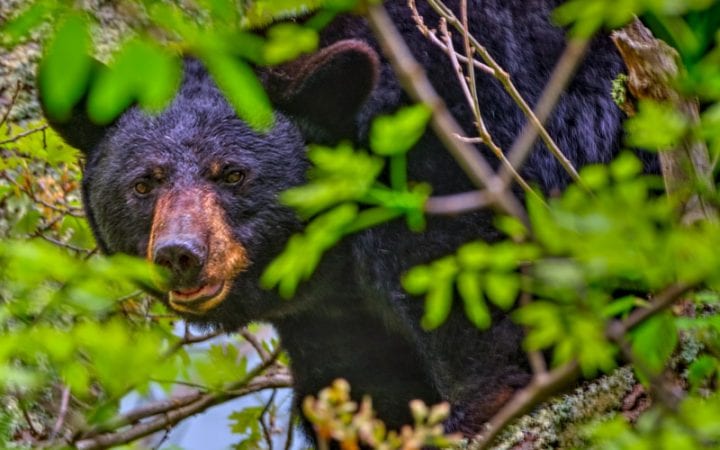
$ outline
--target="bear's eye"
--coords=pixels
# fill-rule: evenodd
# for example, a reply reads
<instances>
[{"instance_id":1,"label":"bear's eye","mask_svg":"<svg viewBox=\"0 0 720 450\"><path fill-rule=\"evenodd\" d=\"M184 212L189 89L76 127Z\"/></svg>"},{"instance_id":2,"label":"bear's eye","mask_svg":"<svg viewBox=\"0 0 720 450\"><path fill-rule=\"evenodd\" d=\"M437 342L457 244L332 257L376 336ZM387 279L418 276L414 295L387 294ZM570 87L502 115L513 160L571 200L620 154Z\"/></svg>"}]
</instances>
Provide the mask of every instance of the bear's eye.
<instances>
[{"instance_id":1,"label":"bear's eye","mask_svg":"<svg viewBox=\"0 0 720 450\"><path fill-rule=\"evenodd\" d=\"M241 183L245 179L245 175L243 171L239 170L231 170L224 174L222 180L226 184L232 185Z\"/></svg>"},{"instance_id":2,"label":"bear's eye","mask_svg":"<svg viewBox=\"0 0 720 450\"><path fill-rule=\"evenodd\" d=\"M135 192L139 195L145 195L149 194L152 189L152 188L149 183L148 183L144 181L140 181L135 183L133 187Z\"/></svg>"}]
</instances>

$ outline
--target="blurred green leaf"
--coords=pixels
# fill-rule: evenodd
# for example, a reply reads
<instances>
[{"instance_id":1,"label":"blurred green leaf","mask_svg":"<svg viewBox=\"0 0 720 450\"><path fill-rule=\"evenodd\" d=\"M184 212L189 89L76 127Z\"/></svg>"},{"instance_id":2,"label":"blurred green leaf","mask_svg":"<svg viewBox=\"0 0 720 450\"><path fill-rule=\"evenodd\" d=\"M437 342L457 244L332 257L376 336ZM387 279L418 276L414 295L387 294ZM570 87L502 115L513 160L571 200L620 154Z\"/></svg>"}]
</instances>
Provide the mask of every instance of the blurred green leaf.
<instances>
[{"instance_id":1,"label":"blurred green leaf","mask_svg":"<svg viewBox=\"0 0 720 450\"><path fill-rule=\"evenodd\" d=\"M181 67L178 58L155 44L139 39L131 39L123 45L110 66L101 70L90 92L88 102L88 113L93 121L100 124L111 123L135 101L147 111L157 112L167 105L175 93L180 83Z\"/></svg>"},{"instance_id":2,"label":"blurred green leaf","mask_svg":"<svg viewBox=\"0 0 720 450\"><path fill-rule=\"evenodd\" d=\"M214 53L201 55L203 60L215 81L223 92L239 116L254 128L261 131L269 129L273 125L274 119L273 111L266 93L252 69L244 62L234 58Z\"/></svg>"},{"instance_id":3,"label":"blurred green leaf","mask_svg":"<svg viewBox=\"0 0 720 450\"><path fill-rule=\"evenodd\" d=\"M44 23L52 12L58 7L51 2L42 0L35 0L28 3L22 11L6 22L0 28L0 44L7 47L13 47L25 41L33 30Z\"/></svg>"},{"instance_id":4,"label":"blurred green leaf","mask_svg":"<svg viewBox=\"0 0 720 450\"><path fill-rule=\"evenodd\" d=\"M59 24L52 38L46 47L43 58L40 63L38 79L40 93L48 115L56 120L63 121L69 118L73 107L81 98L84 94L90 77L92 62L89 56L90 44L89 24L85 16L80 13L70 13Z\"/></svg>"},{"instance_id":5,"label":"blurred green leaf","mask_svg":"<svg viewBox=\"0 0 720 450\"><path fill-rule=\"evenodd\" d=\"M626 122L627 143L632 146L653 150L665 150L674 148L688 131L688 123L682 114L670 105L644 100L639 102L637 114Z\"/></svg>"},{"instance_id":6,"label":"blurred green leaf","mask_svg":"<svg viewBox=\"0 0 720 450\"><path fill-rule=\"evenodd\" d=\"M316 30L310 29L294 23L280 23L269 28L267 35L268 40L263 47L264 63L270 65L276 65L293 59L304 53L310 52L316 49L319 41L319 36Z\"/></svg>"},{"instance_id":7,"label":"blurred green leaf","mask_svg":"<svg viewBox=\"0 0 720 450\"><path fill-rule=\"evenodd\" d=\"M648 377L652 377L657 375L663 370L676 346L678 343L678 334L672 317L669 313L665 313L652 317L641 324L632 332L631 337L633 354L641 363L636 371L640 380L646 383L649 381Z\"/></svg>"},{"instance_id":8,"label":"blurred green leaf","mask_svg":"<svg viewBox=\"0 0 720 450\"><path fill-rule=\"evenodd\" d=\"M466 271L462 271L457 278L457 283L458 291L463 301L465 308L466 315L475 326L481 329L487 329L491 323L491 318L489 310L484 300L481 286L482 284L479 278L479 274Z\"/></svg>"},{"instance_id":9,"label":"blurred green leaf","mask_svg":"<svg viewBox=\"0 0 720 450\"><path fill-rule=\"evenodd\" d=\"M377 154L385 156L391 156L405 153L413 147L424 133L427 123L431 116L431 109L424 105L420 104L403 108L393 115L381 116L374 119L370 132L370 147Z\"/></svg>"}]
</instances>

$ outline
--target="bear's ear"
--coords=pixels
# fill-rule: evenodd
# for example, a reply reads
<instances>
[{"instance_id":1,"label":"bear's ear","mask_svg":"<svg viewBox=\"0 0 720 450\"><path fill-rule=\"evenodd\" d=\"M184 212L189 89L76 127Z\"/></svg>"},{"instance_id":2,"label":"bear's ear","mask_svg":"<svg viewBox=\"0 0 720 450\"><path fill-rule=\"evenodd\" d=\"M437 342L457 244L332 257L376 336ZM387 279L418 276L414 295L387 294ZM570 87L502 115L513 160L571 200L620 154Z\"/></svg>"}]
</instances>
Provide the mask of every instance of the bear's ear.
<instances>
[{"instance_id":1,"label":"bear's ear","mask_svg":"<svg viewBox=\"0 0 720 450\"><path fill-rule=\"evenodd\" d=\"M83 153L88 154L92 151L107 132L108 126L98 125L93 122L89 117L86 110L86 104L89 87L100 72L105 66L98 61L93 60L91 74L84 94L74 106L69 116L60 118L53 116L46 108L43 100L42 83L40 91L40 102L42 106L44 114L50 127L60 135L65 141L69 145L82 151Z\"/></svg>"},{"instance_id":2,"label":"bear's ear","mask_svg":"<svg viewBox=\"0 0 720 450\"><path fill-rule=\"evenodd\" d=\"M263 75L263 81L273 104L280 110L296 119L302 128L313 138L323 140L336 140L355 137L355 116L377 83L380 69L379 57L375 50L362 40L349 39L337 42L314 53L278 67L270 69Z\"/></svg>"}]
</instances>

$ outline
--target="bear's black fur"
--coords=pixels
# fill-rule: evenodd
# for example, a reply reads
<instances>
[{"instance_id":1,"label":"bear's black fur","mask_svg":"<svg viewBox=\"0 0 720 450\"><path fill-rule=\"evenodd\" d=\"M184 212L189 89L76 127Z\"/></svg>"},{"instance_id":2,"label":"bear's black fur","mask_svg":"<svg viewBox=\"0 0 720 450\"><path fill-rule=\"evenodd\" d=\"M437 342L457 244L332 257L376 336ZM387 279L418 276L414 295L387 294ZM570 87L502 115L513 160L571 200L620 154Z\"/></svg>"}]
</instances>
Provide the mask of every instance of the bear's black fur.
<instances>
[{"instance_id":1,"label":"bear's black fur","mask_svg":"<svg viewBox=\"0 0 720 450\"><path fill-rule=\"evenodd\" d=\"M282 301L275 292L259 289L258 278L269 261L280 252L289 236L303 227L294 213L277 202L279 192L302 183L308 166L304 151L307 142L333 143L346 139L365 146L370 122L377 114L395 111L409 101L362 17L340 16L322 32L321 51L284 68L259 70L278 111L274 128L265 134L255 132L238 119L199 62L187 60L184 83L172 104L158 116L148 116L134 107L102 133L76 117L71 126L55 125L69 142L81 146L87 155L83 188L86 209L98 242L105 251L147 255L157 193L199 187L214 194L236 241L244 247L249 265L234 279L229 296L214 309L189 319L230 329L261 319L275 325L291 358L297 397L313 394L339 376L350 381L355 395L370 394L381 417L393 428L410 421L407 401L419 397L430 403L447 399L453 406L447 430L474 434L511 393L529 381L529 369L521 347L522 331L503 313L494 311L492 328L485 332L475 329L458 309L441 328L428 334L419 327L423 303L405 293L398 283L403 271L452 252L461 244L473 239L496 240L492 212L484 211L456 217L430 217L426 231L413 235L398 221L347 238L325 256L316 272L291 301ZM470 0L470 30L508 72L530 105L535 104L565 45L564 31L550 24L549 13L559 1L543 0ZM610 160L618 152L622 115L610 98L611 80L624 68L608 37L595 38L587 57L548 123L548 130L575 166ZM386 2L392 18L446 103L469 135L473 135L472 117L447 56L418 32L404 0ZM409 179L430 182L436 194L448 194L473 188L434 135L428 132L410 154ZM509 148L526 119L497 81L479 72L478 92L488 128L501 148ZM569 177L544 147L539 143L521 173L548 192L565 187ZM247 176L241 185L226 185L207 175L209 166L216 161L242 168ZM151 194L142 198L132 192L135 180L157 167L164 169ZM438 17L420 0L419 7L429 26L436 27ZM457 1L447 2L457 11Z\"/></svg>"}]
</instances>

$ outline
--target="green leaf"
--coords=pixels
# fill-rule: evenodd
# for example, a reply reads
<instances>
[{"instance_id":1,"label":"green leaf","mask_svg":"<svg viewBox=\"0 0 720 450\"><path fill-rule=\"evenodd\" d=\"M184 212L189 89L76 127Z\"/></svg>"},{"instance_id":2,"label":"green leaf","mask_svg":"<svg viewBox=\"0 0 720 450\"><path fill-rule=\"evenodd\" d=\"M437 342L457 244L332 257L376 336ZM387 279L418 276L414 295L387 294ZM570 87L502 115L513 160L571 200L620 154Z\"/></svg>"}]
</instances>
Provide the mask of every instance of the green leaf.
<instances>
[{"instance_id":1,"label":"green leaf","mask_svg":"<svg viewBox=\"0 0 720 450\"><path fill-rule=\"evenodd\" d=\"M709 355L701 355L697 360L693 361L687 371L688 382L690 383L692 389L696 390L714 374L716 374L720 366L720 362L716 358Z\"/></svg>"},{"instance_id":2,"label":"green leaf","mask_svg":"<svg viewBox=\"0 0 720 450\"><path fill-rule=\"evenodd\" d=\"M380 116L374 119L370 132L370 147L377 154L385 156L404 154L413 147L423 134L428 121L431 116L431 110L425 105L420 104L404 108L392 115Z\"/></svg>"},{"instance_id":3,"label":"green leaf","mask_svg":"<svg viewBox=\"0 0 720 450\"><path fill-rule=\"evenodd\" d=\"M450 280L444 279L438 279L430 287L425 300L425 313L421 321L423 329L428 330L432 330L440 326L448 318L452 305L452 284Z\"/></svg>"},{"instance_id":4,"label":"green leaf","mask_svg":"<svg viewBox=\"0 0 720 450\"><path fill-rule=\"evenodd\" d=\"M535 301L527 305L523 306L513 313L513 317L516 322L529 328L525 341L525 346L530 350L538 350L548 348L563 338L565 334L565 330L561 320L563 313L558 306L552 303L544 301Z\"/></svg>"},{"instance_id":5,"label":"green leaf","mask_svg":"<svg viewBox=\"0 0 720 450\"><path fill-rule=\"evenodd\" d=\"M181 66L178 58L153 43L138 39L132 39L124 44L109 67L101 70L91 89L88 101L88 112L91 119L97 123L104 124L112 122L135 101L146 110L155 112L159 111L169 103L179 86L181 75Z\"/></svg>"},{"instance_id":6,"label":"green leaf","mask_svg":"<svg viewBox=\"0 0 720 450\"><path fill-rule=\"evenodd\" d=\"M83 97L90 77L92 62L89 56L90 42L89 26L84 15L78 13L74 13L67 16L61 21L47 47L44 55L40 63L38 80L42 100L49 116L56 120L62 121L69 119L73 106Z\"/></svg>"},{"instance_id":7,"label":"green leaf","mask_svg":"<svg viewBox=\"0 0 720 450\"><path fill-rule=\"evenodd\" d=\"M613 177L617 181L624 181L629 180L641 174L643 170L642 162L633 154L629 152L623 152L614 160L610 166L610 171Z\"/></svg>"},{"instance_id":8,"label":"green leaf","mask_svg":"<svg viewBox=\"0 0 720 450\"><path fill-rule=\"evenodd\" d=\"M317 47L319 40L319 36L316 30L310 29L295 23L284 22L270 27L267 33L268 40L263 49L264 62L269 65L276 65L294 59L304 53L314 51Z\"/></svg>"},{"instance_id":9,"label":"green leaf","mask_svg":"<svg viewBox=\"0 0 720 450\"><path fill-rule=\"evenodd\" d=\"M460 265L464 268L478 270L487 268L489 266L491 259L491 248L487 243L480 241L476 241L464 245L458 250L457 254Z\"/></svg>"},{"instance_id":10,"label":"green leaf","mask_svg":"<svg viewBox=\"0 0 720 450\"><path fill-rule=\"evenodd\" d=\"M8 47L14 47L29 38L31 31L45 22L52 11L54 5L50 2L41 0L34 1L21 12L0 27L0 43Z\"/></svg>"},{"instance_id":11,"label":"green leaf","mask_svg":"<svg viewBox=\"0 0 720 450\"><path fill-rule=\"evenodd\" d=\"M307 279L311 276L324 253L341 239L350 225L358 215L358 207L353 204L342 204L314 219L306 228L304 234L296 234L291 237L282 253L273 260L266 268L261 278L260 283L263 288L268 289L278 287L280 295L284 298L289 298L293 296L300 282Z\"/></svg>"},{"instance_id":12,"label":"green leaf","mask_svg":"<svg viewBox=\"0 0 720 450\"><path fill-rule=\"evenodd\" d=\"M489 310L483 298L480 275L478 273L467 271L462 271L457 278L457 283L458 291L463 301L467 317L475 326L481 329L487 329L491 323L491 318Z\"/></svg>"},{"instance_id":13,"label":"green leaf","mask_svg":"<svg viewBox=\"0 0 720 450\"><path fill-rule=\"evenodd\" d=\"M413 295L420 295L427 292L433 280L433 273L429 266L417 266L410 269L402 278L402 284L404 289L409 293Z\"/></svg>"},{"instance_id":14,"label":"green leaf","mask_svg":"<svg viewBox=\"0 0 720 450\"><path fill-rule=\"evenodd\" d=\"M637 369L636 371L641 381L648 382L648 377L654 376L660 373L664 368L678 342L678 334L671 313L664 313L652 317L637 327L631 334L632 350L635 357L643 363Z\"/></svg>"},{"instance_id":15,"label":"green leaf","mask_svg":"<svg viewBox=\"0 0 720 450\"><path fill-rule=\"evenodd\" d=\"M273 110L269 100L260 82L252 69L246 63L219 53L207 53L202 55L202 58L215 81L226 96L229 102L240 117L256 130L263 131L272 127L274 120Z\"/></svg>"},{"instance_id":16,"label":"green leaf","mask_svg":"<svg viewBox=\"0 0 720 450\"><path fill-rule=\"evenodd\" d=\"M446 257L434 262L431 267L433 274L433 280L428 290L425 301L425 313L421 322L422 327L427 330L435 329L445 322L451 310L454 290L454 279L458 270L457 264L454 257Z\"/></svg>"},{"instance_id":17,"label":"green leaf","mask_svg":"<svg viewBox=\"0 0 720 450\"><path fill-rule=\"evenodd\" d=\"M508 310L514 305L520 290L520 276L516 273L488 272L485 277L485 288L488 299L501 309Z\"/></svg>"},{"instance_id":18,"label":"green leaf","mask_svg":"<svg viewBox=\"0 0 720 450\"><path fill-rule=\"evenodd\" d=\"M638 106L638 114L626 121L627 141L628 145L653 150L666 150L674 148L687 132L689 125L686 118L672 105L646 100L641 100Z\"/></svg>"},{"instance_id":19,"label":"green leaf","mask_svg":"<svg viewBox=\"0 0 720 450\"><path fill-rule=\"evenodd\" d=\"M529 233L527 228L523 222L517 218L509 216L500 216L495 220L495 224L498 229L511 238L516 241L520 241L525 239Z\"/></svg>"},{"instance_id":20,"label":"green leaf","mask_svg":"<svg viewBox=\"0 0 720 450\"><path fill-rule=\"evenodd\" d=\"M308 152L308 157L314 165L310 172L310 180L308 184L287 190L281 194L281 201L297 210L304 217L310 217L337 204L349 201L358 201L365 197L383 168L383 163L382 159L354 149L346 144L341 144L334 148L319 146L312 146ZM384 206L393 207L385 201Z\"/></svg>"}]
</instances>

